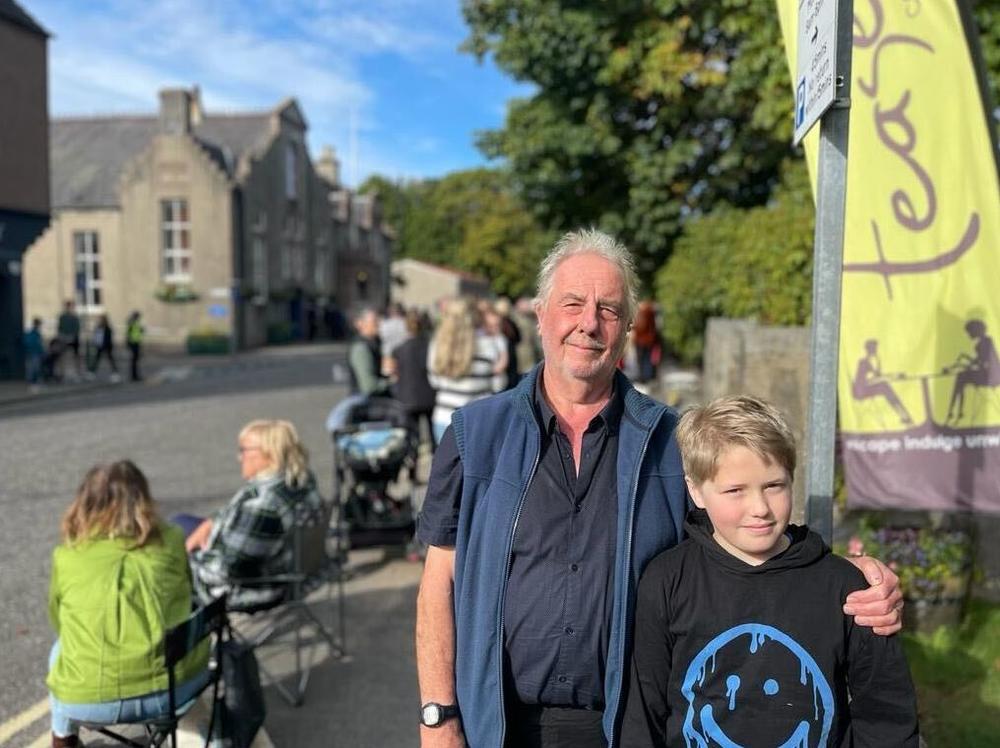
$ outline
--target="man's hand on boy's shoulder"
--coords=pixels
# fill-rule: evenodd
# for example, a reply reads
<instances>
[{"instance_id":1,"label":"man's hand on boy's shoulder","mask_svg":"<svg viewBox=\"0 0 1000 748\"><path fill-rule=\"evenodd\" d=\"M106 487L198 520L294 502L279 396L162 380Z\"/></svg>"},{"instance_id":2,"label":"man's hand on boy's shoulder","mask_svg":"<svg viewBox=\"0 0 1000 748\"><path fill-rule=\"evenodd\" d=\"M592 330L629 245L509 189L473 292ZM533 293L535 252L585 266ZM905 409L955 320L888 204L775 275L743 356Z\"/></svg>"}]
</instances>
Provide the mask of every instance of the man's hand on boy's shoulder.
<instances>
[{"instance_id":1,"label":"man's hand on boy's shoulder","mask_svg":"<svg viewBox=\"0 0 1000 748\"><path fill-rule=\"evenodd\" d=\"M844 614L855 616L855 623L861 626L871 627L874 633L886 636L896 633L902 628L901 611L904 604L897 575L879 560L868 556L860 556L848 558L864 575L870 586L865 589L856 591L848 595L843 608Z\"/></svg>"}]
</instances>

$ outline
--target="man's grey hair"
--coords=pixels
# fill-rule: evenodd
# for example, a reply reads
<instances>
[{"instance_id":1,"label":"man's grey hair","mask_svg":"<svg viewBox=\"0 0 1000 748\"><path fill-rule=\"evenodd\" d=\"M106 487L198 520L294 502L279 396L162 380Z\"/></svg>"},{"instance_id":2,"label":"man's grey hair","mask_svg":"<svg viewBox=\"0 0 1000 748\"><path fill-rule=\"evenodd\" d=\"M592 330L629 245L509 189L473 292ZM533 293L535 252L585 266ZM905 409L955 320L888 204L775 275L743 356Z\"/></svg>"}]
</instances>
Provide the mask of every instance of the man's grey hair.
<instances>
[{"instance_id":1,"label":"man's grey hair","mask_svg":"<svg viewBox=\"0 0 1000 748\"><path fill-rule=\"evenodd\" d=\"M538 276L536 305L544 305L548 300L552 287L555 271L563 261L573 256L587 254L594 254L607 260L619 269L625 289L625 302L624 317L627 323L631 324L634 320L638 305L638 289L639 283L632 254L622 243L612 236L593 228L568 232L561 237L543 260Z\"/></svg>"}]
</instances>

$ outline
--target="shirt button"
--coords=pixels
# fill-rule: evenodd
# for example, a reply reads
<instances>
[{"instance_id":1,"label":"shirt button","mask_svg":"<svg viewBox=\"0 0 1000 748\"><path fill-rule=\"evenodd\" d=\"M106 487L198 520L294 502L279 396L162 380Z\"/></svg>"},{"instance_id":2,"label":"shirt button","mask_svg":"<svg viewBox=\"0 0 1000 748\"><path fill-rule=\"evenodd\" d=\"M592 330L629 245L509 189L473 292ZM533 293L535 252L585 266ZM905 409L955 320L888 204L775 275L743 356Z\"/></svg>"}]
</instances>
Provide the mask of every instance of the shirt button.
<instances>
[{"instance_id":1,"label":"shirt button","mask_svg":"<svg viewBox=\"0 0 1000 748\"><path fill-rule=\"evenodd\" d=\"M567 677L563 675L558 677L558 681L561 683L566 683L568 679L567 678Z\"/></svg>"},{"instance_id":2,"label":"shirt button","mask_svg":"<svg viewBox=\"0 0 1000 748\"><path fill-rule=\"evenodd\" d=\"M574 572L578 571L578 565L574 563L575 564L571 564L570 568L572 572Z\"/></svg>"},{"instance_id":3,"label":"shirt button","mask_svg":"<svg viewBox=\"0 0 1000 748\"><path fill-rule=\"evenodd\" d=\"M574 633L574 629L571 627L566 626L564 630L567 635L571 635Z\"/></svg>"}]
</instances>

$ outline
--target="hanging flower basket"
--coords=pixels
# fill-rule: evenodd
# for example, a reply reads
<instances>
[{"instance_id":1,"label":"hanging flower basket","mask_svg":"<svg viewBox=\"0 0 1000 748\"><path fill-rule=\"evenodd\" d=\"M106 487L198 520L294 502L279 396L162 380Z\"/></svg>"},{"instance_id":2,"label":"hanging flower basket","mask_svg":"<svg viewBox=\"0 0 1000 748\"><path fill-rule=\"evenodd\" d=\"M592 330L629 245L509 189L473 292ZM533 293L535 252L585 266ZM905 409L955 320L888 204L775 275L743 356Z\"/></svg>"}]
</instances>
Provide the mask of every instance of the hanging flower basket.
<instances>
[{"instance_id":1,"label":"hanging flower basket","mask_svg":"<svg viewBox=\"0 0 1000 748\"><path fill-rule=\"evenodd\" d=\"M166 303L184 303L196 301L200 295L188 284L182 284L168 283L159 285L154 293L155 298Z\"/></svg>"}]
</instances>

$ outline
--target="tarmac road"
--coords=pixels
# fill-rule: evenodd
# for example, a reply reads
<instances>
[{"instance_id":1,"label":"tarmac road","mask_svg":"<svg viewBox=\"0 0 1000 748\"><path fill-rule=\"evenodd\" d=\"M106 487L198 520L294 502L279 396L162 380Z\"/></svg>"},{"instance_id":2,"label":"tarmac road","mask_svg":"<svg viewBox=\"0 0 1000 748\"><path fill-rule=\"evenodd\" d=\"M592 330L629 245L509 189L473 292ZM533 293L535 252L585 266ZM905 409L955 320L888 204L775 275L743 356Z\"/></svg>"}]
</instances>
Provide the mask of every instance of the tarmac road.
<instances>
[{"instance_id":1,"label":"tarmac road","mask_svg":"<svg viewBox=\"0 0 1000 748\"><path fill-rule=\"evenodd\" d=\"M50 551L58 541L59 519L84 471L96 462L129 456L145 471L165 516L178 512L208 514L222 504L240 485L235 438L242 424L256 417L284 417L294 421L310 451L322 491L330 491L330 442L323 425L330 407L346 393L329 379L331 362L344 354L342 346L328 345L278 349L211 362L171 362L151 374L149 384L121 385L16 403L0 403L0 671L0 746L32 746L48 732L44 669L52 635L45 616ZM379 550L353 553L354 577L348 584L348 660L325 660L315 669L304 708L290 709L269 688L267 730L276 746L404 746L416 744L417 693L413 657L413 618L419 567L400 558L399 548L385 554ZM282 651L273 656L281 671Z\"/></svg>"}]
</instances>

